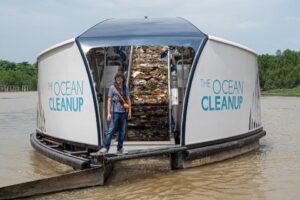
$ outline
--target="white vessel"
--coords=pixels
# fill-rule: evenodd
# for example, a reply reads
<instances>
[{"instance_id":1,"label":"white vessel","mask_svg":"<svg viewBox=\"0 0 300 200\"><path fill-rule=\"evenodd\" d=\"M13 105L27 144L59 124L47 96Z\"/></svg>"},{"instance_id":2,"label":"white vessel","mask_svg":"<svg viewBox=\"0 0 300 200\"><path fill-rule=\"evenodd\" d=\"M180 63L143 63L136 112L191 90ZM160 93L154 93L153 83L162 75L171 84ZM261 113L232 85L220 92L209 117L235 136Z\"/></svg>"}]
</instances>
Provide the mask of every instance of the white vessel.
<instances>
[{"instance_id":1,"label":"white vessel","mask_svg":"<svg viewBox=\"0 0 300 200\"><path fill-rule=\"evenodd\" d=\"M77 168L93 167L92 154L102 146L107 128L106 115L107 88L113 83L113 76L120 68L127 76L127 82L133 94L132 83L146 84L149 79L158 77L138 78L137 74L146 72L150 68L154 70L165 70L167 77L165 95L160 90L158 95L150 92L150 100L155 94L160 104L163 100L166 109L162 118L164 127L153 124L147 126L150 121L144 121L141 131L146 134L139 134L134 130L134 139L125 141L124 146L128 154L120 156L108 154L106 159L110 160L126 159L162 153L171 153L173 168L182 168L217 161L221 159L202 160L208 156L212 156L222 152L230 152L224 159L258 148L258 141L265 133L262 126L260 114L260 93L256 53L248 48L238 44L205 34L185 19L180 18L148 19L112 19L101 22L74 39L67 40L44 51L38 56L38 120L36 133L31 136L31 141L34 147L43 153L52 158ZM140 97L132 96L137 100L133 107L138 112L146 112L144 108L148 106L150 110L154 109L154 104ZM146 60L138 61L143 54L154 63L165 62L165 66L155 65L149 67ZM160 57L154 56L153 47L157 51L161 48ZM127 130L129 135L133 126L128 122ZM155 116L145 114L147 119ZM201 159L198 163L190 161Z\"/></svg>"}]
</instances>

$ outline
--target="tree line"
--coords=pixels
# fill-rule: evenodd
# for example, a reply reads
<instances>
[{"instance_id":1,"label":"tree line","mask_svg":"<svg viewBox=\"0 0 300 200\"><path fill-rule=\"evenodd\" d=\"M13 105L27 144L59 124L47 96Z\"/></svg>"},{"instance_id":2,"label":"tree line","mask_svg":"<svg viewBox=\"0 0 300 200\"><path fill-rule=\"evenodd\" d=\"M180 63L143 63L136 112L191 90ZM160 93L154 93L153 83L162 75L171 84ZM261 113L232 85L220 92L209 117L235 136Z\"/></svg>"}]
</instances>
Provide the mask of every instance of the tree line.
<instances>
[{"instance_id":1,"label":"tree line","mask_svg":"<svg viewBox=\"0 0 300 200\"><path fill-rule=\"evenodd\" d=\"M0 60L0 86L17 86L21 87L24 86L28 86L29 90L37 90L37 64L31 64L27 62L16 63L4 60Z\"/></svg>"},{"instance_id":2,"label":"tree line","mask_svg":"<svg viewBox=\"0 0 300 200\"><path fill-rule=\"evenodd\" d=\"M276 55L269 55L267 54L258 56L258 65L259 69L260 85L262 90L266 90L282 88L291 88L295 87L300 86L300 51L293 51L288 49L284 51L277 50Z\"/></svg>"},{"instance_id":3,"label":"tree line","mask_svg":"<svg viewBox=\"0 0 300 200\"><path fill-rule=\"evenodd\" d=\"M295 87L300 86L300 51L293 51L288 49L284 51L277 50L276 55L263 54L258 56L258 65L259 71L260 85L262 90L267 90L281 88L291 88ZM21 87L24 85L28 86L30 90L37 90L37 64L31 64L27 62L16 63L3 60L0 60L0 85L12 85Z\"/></svg>"}]
</instances>

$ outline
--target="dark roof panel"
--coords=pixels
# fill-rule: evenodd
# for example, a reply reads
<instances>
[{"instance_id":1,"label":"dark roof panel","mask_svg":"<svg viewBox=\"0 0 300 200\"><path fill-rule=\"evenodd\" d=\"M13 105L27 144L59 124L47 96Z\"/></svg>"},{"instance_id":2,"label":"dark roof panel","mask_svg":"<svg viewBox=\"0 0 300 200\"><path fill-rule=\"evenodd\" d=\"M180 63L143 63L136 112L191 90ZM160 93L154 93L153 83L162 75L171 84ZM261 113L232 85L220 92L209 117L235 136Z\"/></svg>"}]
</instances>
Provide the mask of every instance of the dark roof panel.
<instances>
[{"instance_id":1,"label":"dark roof panel","mask_svg":"<svg viewBox=\"0 0 300 200\"><path fill-rule=\"evenodd\" d=\"M171 37L202 37L206 35L188 21L182 18L148 18L146 19L111 19L103 21L99 23L82 34L79 38L112 38L135 37L158 37L162 36Z\"/></svg>"}]
</instances>

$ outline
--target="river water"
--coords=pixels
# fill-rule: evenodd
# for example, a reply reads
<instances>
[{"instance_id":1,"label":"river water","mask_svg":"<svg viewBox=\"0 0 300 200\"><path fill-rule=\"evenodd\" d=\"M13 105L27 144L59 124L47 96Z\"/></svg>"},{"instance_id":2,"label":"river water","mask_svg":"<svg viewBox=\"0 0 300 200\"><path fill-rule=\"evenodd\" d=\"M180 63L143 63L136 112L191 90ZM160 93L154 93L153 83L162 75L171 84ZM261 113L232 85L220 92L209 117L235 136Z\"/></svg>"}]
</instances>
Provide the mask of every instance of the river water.
<instances>
[{"instance_id":1,"label":"river water","mask_svg":"<svg viewBox=\"0 0 300 200\"><path fill-rule=\"evenodd\" d=\"M236 158L213 164L190 169L170 171L169 164L167 158L123 161L116 165L106 186L70 191L30 198L47 200L54 199L232 199L300 199L300 97L262 97L262 117L264 128L267 132L267 136L262 139L260 149L251 153ZM42 156L31 147L29 140L29 134L35 130L36 124L36 115L37 93L33 92L26 93L0 93L0 187L13 184L71 172L73 169Z\"/></svg>"}]
</instances>

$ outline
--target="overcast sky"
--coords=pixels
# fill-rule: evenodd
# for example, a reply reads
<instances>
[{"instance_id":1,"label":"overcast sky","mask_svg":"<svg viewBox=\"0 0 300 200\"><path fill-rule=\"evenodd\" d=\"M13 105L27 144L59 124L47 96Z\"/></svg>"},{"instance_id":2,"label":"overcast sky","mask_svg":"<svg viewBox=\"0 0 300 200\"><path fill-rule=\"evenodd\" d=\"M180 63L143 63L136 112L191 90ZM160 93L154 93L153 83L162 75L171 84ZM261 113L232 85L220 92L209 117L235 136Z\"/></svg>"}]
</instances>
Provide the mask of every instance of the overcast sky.
<instances>
[{"instance_id":1,"label":"overcast sky","mask_svg":"<svg viewBox=\"0 0 300 200\"><path fill-rule=\"evenodd\" d=\"M149 0L76 0L0 0L0 59L18 62L27 61L31 63L35 62L38 54L45 49L64 40L78 36L87 29L99 22L108 18L143 18L144 16L153 17L183 17L190 21L205 33L216 36L242 44L252 49L260 54L275 54L277 49L285 50L287 48L298 51L300 50L300 1L296 0Z\"/></svg>"}]
</instances>

